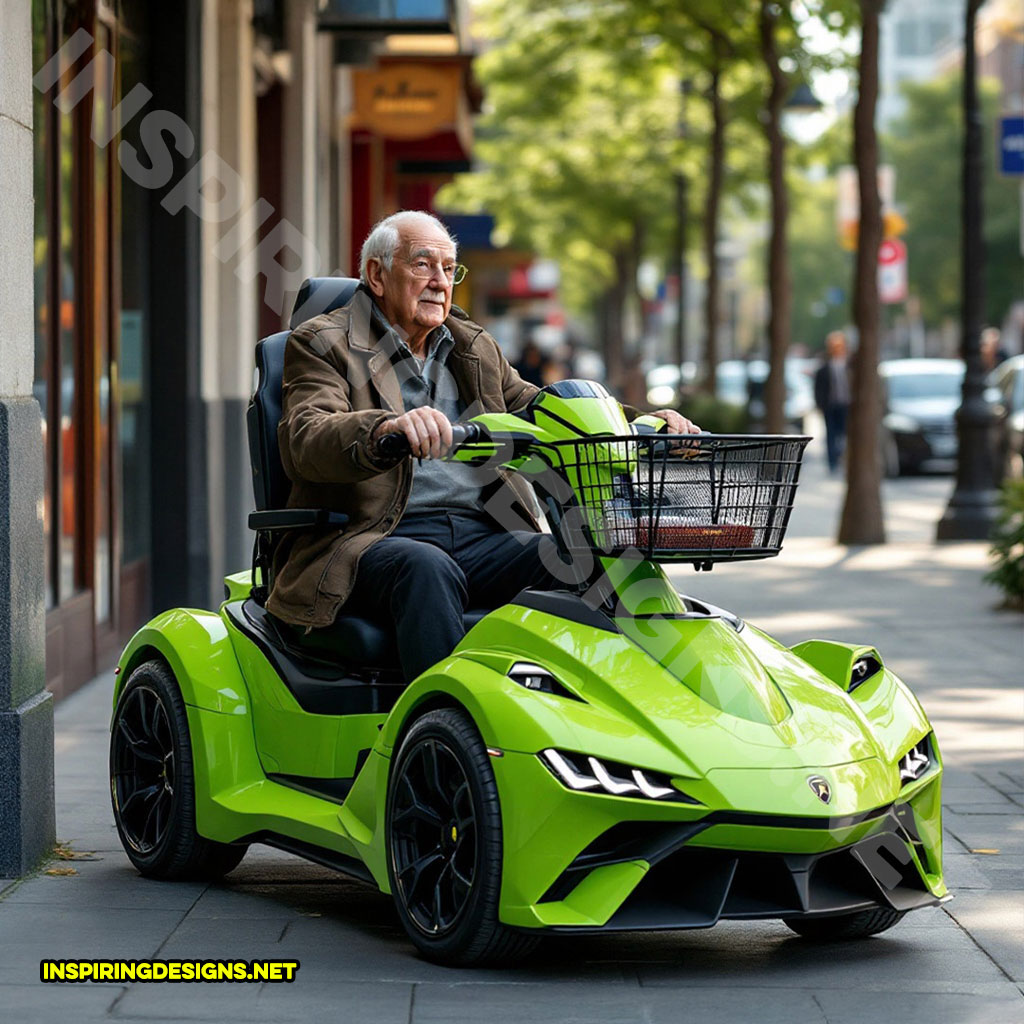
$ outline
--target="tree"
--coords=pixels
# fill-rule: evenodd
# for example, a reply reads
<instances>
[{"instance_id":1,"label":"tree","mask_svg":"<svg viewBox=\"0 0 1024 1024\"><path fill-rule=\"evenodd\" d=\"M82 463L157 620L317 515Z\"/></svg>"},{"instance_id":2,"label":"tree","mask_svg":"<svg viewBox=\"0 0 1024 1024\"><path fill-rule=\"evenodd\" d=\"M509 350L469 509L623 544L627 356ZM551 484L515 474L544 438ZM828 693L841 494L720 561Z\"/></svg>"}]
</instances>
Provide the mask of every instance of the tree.
<instances>
[{"instance_id":1,"label":"tree","mask_svg":"<svg viewBox=\"0 0 1024 1024\"><path fill-rule=\"evenodd\" d=\"M882 240L881 203L877 185L878 145L875 123L878 89L879 18L885 0L859 0L861 43L858 64L858 95L854 115L854 159L858 174L860 217L855 268L853 314L860 338L853 366L853 390L847 437L847 489L839 527L838 542L845 544L885 543L885 531L880 488L880 462L878 456L878 432L881 415L880 390L877 369L879 350L879 302L877 282L878 251Z\"/></svg>"},{"instance_id":2,"label":"tree","mask_svg":"<svg viewBox=\"0 0 1024 1024\"><path fill-rule=\"evenodd\" d=\"M905 84L906 112L883 141L884 150L896 170L897 196L906 213L909 281L911 292L920 297L923 320L931 326L959 319L961 307L960 268L960 225L951 212L959 206L961 190L962 100L962 70L957 70L935 81ZM1020 296L1022 265L1019 251L1018 186L1012 179L999 176L994 141L983 145L985 206L983 223L985 243L990 256L986 266L986 298L983 314L988 323L999 324L1013 301ZM979 84L983 126L994 125L1001 105L995 82L984 80Z\"/></svg>"},{"instance_id":3,"label":"tree","mask_svg":"<svg viewBox=\"0 0 1024 1024\"><path fill-rule=\"evenodd\" d=\"M771 199L771 225L767 260L770 303L768 328L769 344L769 373L764 392L766 431L772 435L785 432L785 356L790 343L791 297L787 239L788 195L785 177L785 141L782 129L782 109L789 93L789 81L782 68L778 38L778 21L790 15L788 2L780 4L772 0L760 0L759 25L762 57L770 77L770 87L766 106L765 129L769 148L768 171Z\"/></svg>"}]
</instances>

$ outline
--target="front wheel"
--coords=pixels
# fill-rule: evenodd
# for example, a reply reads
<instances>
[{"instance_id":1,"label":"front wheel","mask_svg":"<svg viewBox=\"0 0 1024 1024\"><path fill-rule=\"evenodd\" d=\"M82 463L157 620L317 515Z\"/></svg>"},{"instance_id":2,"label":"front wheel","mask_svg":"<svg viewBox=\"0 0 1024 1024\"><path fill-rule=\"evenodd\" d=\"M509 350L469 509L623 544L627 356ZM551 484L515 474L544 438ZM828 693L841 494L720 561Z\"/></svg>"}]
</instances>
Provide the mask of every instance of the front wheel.
<instances>
[{"instance_id":1,"label":"front wheel","mask_svg":"<svg viewBox=\"0 0 1024 1024\"><path fill-rule=\"evenodd\" d=\"M816 919L784 918L783 923L793 931L804 938L821 941L846 941L860 939L886 931L896 925L903 917L905 912L884 908Z\"/></svg>"},{"instance_id":2,"label":"front wheel","mask_svg":"<svg viewBox=\"0 0 1024 1024\"><path fill-rule=\"evenodd\" d=\"M219 843L199 836L195 827L195 783L188 723L184 702L172 670L162 661L154 659L141 664L132 672L117 703L112 724L109 760L112 805L117 830L130 861L145 876L162 879L195 878L219 878L233 869L243 858L248 846Z\"/></svg>"},{"instance_id":3,"label":"front wheel","mask_svg":"<svg viewBox=\"0 0 1024 1024\"><path fill-rule=\"evenodd\" d=\"M498 921L503 846L499 798L489 755L471 719L460 710L442 709L426 713L409 728L396 754L388 785L386 817L387 868L394 902L404 928L421 953L435 962L456 967L518 960L536 946L537 937L512 931Z\"/></svg>"}]
</instances>

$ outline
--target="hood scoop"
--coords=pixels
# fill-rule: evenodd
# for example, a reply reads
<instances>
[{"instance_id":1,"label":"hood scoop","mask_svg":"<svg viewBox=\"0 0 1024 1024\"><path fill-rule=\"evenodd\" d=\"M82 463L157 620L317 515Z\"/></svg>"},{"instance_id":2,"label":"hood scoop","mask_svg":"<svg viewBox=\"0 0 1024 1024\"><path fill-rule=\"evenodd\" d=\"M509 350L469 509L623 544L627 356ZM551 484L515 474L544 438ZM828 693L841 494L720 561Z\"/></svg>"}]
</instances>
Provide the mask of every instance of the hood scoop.
<instances>
[{"instance_id":1,"label":"hood scoop","mask_svg":"<svg viewBox=\"0 0 1024 1024\"><path fill-rule=\"evenodd\" d=\"M719 619L702 620L654 617L616 619L621 630L702 701L734 717L766 725L778 725L790 715L790 707L780 689L734 628Z\"/></svg>"}]
</instances>

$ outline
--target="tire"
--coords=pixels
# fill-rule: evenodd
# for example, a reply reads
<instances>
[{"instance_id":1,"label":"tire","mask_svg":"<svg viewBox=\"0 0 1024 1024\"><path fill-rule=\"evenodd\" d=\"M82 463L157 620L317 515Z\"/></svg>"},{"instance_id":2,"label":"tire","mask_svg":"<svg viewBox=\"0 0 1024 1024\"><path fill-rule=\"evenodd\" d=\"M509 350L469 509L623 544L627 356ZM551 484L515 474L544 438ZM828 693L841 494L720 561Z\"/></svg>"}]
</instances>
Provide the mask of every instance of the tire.
<instances>
[{"instance_id":1,"label":"tire","mask_svg":"<svg viewBox=\"0 0 1024 1024\"><path fill-rule=\"evenodd\" d=\"M216 879L230 872L243 859L248 845L220 843L200 837L195 828L195 783L189 730L184 702L172 671L163 661L155 659L143 663L132 672L119 699L112 722L109 761L112 806L118 834L131 863L146 877L161 879Z\"/></svg>"},{"instance_id":2,"label":"tire","mask_svg":"<svg viewBox=\"0 0 1024 1024\"><path fill-rule=\"evenodd\" d=\"M784 918L783 923L803 938L821 941L848 941L862 939L885 931L896 925L906 913L887 908L879 908L842 915L816 919Z\"/></svg>"},{"instance_id":3,"label":"tire","mask_svg":"<svg viewBox=\"0 0 1024 1024\"><path fill-rule=\"evenodd\" d=\"M462 711L447 708L428 712L412 724L398 748L389 777L385 831L388 877L398 915L412 942L425 958L451 967L513 962L530 952L540 940L536 936L507 929L498 919L503 847L499 798L489 756L473 721Z\"/></svg>"}]
</instances>

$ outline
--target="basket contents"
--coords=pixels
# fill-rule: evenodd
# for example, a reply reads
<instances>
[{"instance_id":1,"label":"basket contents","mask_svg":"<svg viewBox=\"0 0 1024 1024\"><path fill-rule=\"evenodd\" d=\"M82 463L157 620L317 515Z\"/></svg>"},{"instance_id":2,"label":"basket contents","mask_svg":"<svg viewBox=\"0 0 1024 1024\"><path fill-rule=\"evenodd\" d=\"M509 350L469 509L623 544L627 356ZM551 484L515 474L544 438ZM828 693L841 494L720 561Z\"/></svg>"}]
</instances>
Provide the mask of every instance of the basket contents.
<instances>
[{"instance_id":1,"label":"basket contents","mask_svg":"<svg viewBox=\"0 0 1024 1024\"><path fill-rule=\"evenodd\" d=\"M636 522L636 545L641 548L652 547L656 550L663 549L691 549L704 548L718 550L732 548L750 548L754 541L754 527L737 523L702 524L680 517L662 516L652 525L649 517L639 517Z\"/></svg>"}]
</instances>

